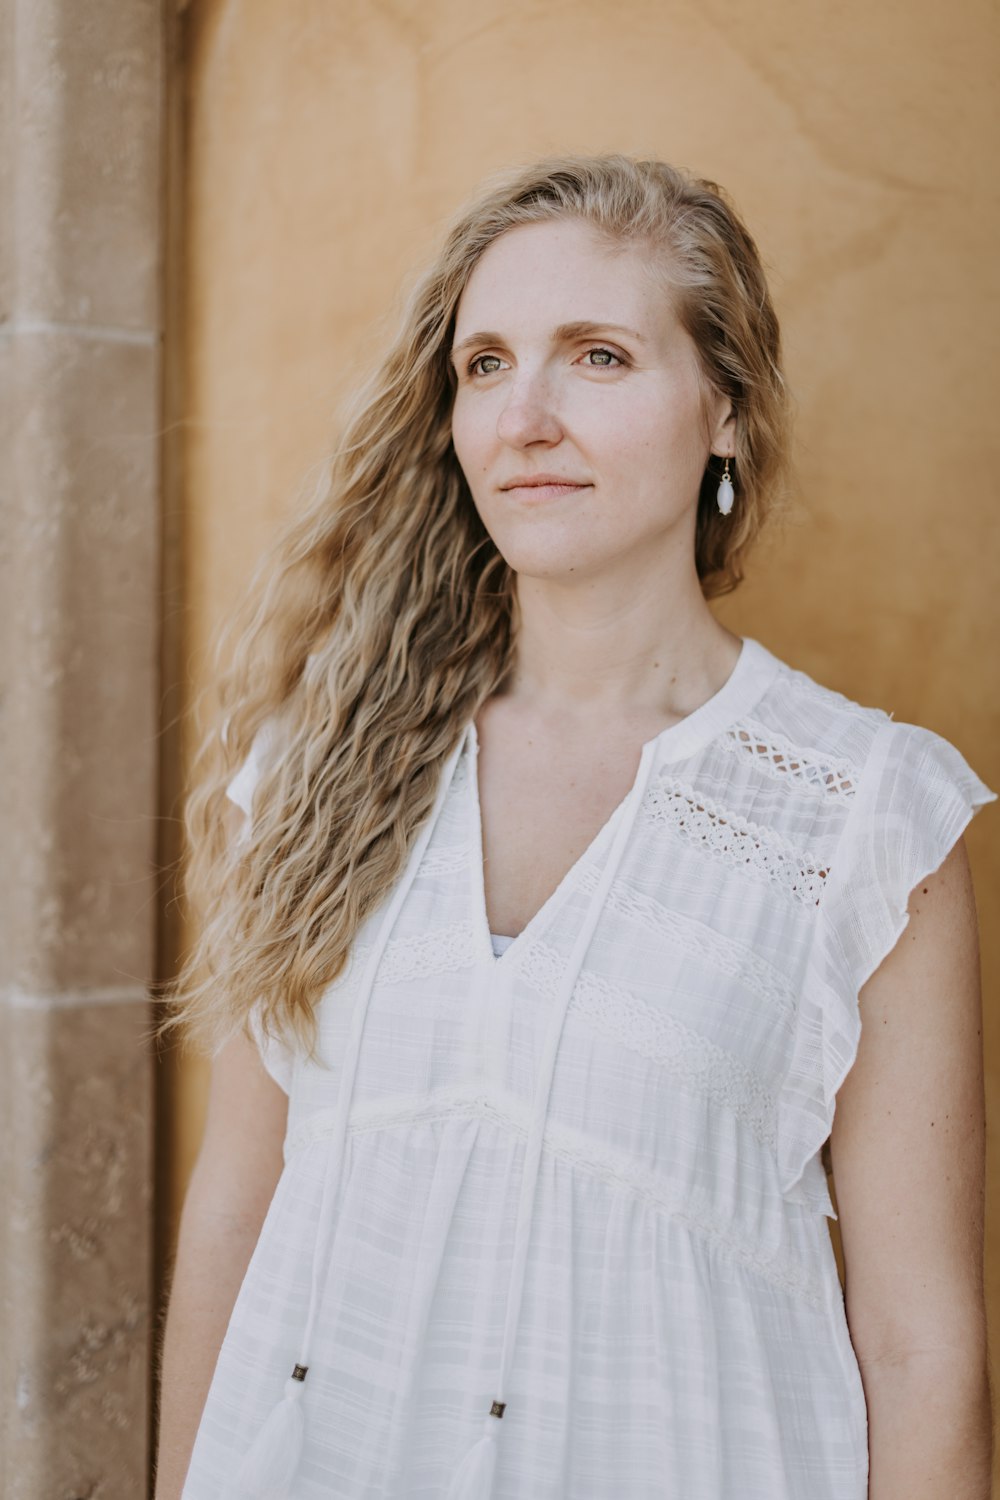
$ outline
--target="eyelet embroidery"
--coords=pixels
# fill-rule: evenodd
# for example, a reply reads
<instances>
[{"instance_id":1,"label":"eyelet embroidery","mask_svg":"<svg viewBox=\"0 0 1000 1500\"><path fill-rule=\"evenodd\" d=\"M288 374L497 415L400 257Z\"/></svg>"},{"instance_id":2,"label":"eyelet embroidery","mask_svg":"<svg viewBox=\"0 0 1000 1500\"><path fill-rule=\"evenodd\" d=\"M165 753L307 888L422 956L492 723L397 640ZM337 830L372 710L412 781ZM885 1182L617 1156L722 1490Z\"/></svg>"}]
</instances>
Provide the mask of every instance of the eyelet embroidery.
<instances>
[{"instance_id":1,"label":"eyelet embroidery","mask_svg":"<svg viewBox=\"0 0 1000 1500\"><path fill-rule=\"evenodd\" d=\"M807 851L802 851L781 835L750 820L735 817L707 796L697 796L689 784L676 778L662 776L651 784L642 809L643 815L732 867L746 872L753 878L767 881L799 903L818 906L830 871L828 865Z\"/></svg>"},{"instance_id":2,"label":"eyelet embroidery","mask_svg":"<svg viewBox=\"0 0 1000 1500\"><path fill-rule=\"evenodd\" d=\"M760 768L779 781L793 782L836 799L849 800L854 797L859 779L859 772L848 762L835 763L822 756L821 752L801 749L755 720L747 719L726 731L720 742L727 751L738 754L749 754Z\"/></svg>"},{"instance_id":3,"label":"eyelet embroidery","mask_svg":"<svg viewBox=\"0 0 1000 1500\"><path fill-rule=\"evenodd\" d=\"M472 921L467 920L390 940L387 944L377 969L377 983L392 984L454 971L473 966L476 958L476 931Z\"/></svg>"}]
</instances>

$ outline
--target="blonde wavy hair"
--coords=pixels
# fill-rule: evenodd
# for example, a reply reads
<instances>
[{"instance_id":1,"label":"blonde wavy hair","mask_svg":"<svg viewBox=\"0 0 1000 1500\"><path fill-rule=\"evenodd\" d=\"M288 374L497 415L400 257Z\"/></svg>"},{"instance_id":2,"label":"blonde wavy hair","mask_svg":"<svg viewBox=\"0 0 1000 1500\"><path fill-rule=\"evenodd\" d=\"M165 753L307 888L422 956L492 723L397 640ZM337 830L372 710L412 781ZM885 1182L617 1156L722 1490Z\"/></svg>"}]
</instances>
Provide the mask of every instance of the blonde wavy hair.
<instances>
[{"instance_id":1,"label":"blonde wavy hair","mask_svg":"<svg viewBox=\"0 0 1000 1500\"><path fill-rule=\"evenodd\" d=\"M707 467L697 505L696 570L706 599L729 592L742 580L745 555L781 498L787 464L789 417L777 322L756 245L720 186L662 162L615 155L551 157L494 178L452 224L438 257L414 287L394 342L344 418L341 440L323 467L322 484L264 558L240 613L229 626L230 661L216 673L214 718L196 754L185 812L187 895L199 917L197 938L165 996L160 1035L178 1026L198 1047L212 1052L254 1018L265 1035L301 1045L315 1059L317 999L344 969L356 932L401 875L410 845L433 804L441 768L467 722L503 683L511 667L517 623L515 576L479 518L451 443L454 376L449 354L457 305L470 274L487 247L513 227L569 217L585 221L615 244L640 244L661 258L679 318L695 344L706 388L727 394L736 409L734 507L725 518L715 503L720 461ZM251 821L235 840L224 792L261 728L266 743Z\"/></svg>"}]
</instances>

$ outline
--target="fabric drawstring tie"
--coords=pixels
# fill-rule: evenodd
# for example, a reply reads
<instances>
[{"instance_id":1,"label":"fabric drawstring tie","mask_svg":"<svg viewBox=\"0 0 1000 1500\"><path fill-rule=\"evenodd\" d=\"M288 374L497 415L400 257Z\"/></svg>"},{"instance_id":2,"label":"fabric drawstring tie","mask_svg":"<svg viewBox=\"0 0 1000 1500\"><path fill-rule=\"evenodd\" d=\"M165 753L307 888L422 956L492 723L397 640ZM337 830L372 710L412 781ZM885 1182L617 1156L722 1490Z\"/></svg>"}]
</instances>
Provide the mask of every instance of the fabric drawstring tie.
<instances>
[{"instance_id":1,"label":"fabric drawstring tie","mask_svg":"<svg viewBox=\"0 0 1000 1500\"><path fill-rule=\"evenodd\" d=\"M652 772L658 741L653 739L644 745L635 782L621 809L621 816L612 846L588 906L581 929L572 948L554 1007L554 1018L548 1034L535 1095L523 1171L516 1225L497 1393L479 1440L464 1454L446 1493L446 1500L490 1500L497 1465L497 1419L502 1419L507 1404L504 1398L520 1314L535 1193L552 1082L564 1022L582 965L612 882L616 876Z\"/></svg>"},{"instance_id":2,"label":"fabric drawstring tie","mask_svg":"<svg viewBox=\"0 0 1000 1500\"><path fill-rule=\"evenodd\" d=\"M303 1449L306 1417L303 1394L316 1318L321 1304L320 1290L329 1274L330 1252L335 1221L334 1208L341 1181L346 1151L347 1125L357 1072L363 1028L378 965L442 811L465 741L463 734L446 761L433 807L412 849L405 871L388 905L369 957L353 1014L350 1035L344 1058L343 1085L339 1092L328 1162L323 1184L312 1265L310 1301L298 1359L284 1387L284 1394L269 1414L225 1490L225 1500L290 1500Z\"/></svg>"}]
</instances>

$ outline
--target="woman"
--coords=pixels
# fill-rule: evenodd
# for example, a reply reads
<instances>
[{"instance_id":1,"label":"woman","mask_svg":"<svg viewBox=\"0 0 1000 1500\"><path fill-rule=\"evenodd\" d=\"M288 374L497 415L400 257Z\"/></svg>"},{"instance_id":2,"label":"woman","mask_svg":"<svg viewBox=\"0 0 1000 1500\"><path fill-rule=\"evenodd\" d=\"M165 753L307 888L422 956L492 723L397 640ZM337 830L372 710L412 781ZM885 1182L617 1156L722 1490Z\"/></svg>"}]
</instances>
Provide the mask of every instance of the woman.
<instances>
[{"instance_id":1,"label":"woman","mask_svg":"<svg viewBox=\"0 0 1000 1500\"><path fill-rule=\"evenodd\" d=\"M208 1128L185 1208L165 1346L159 1500L228 1496L800 1500L986 1495L989 1432L981 1272L983 1115L976 926L962 829L993 794L946 739L848 699L717 623L707 601L739 584L746 555L778 497L788 438L779 331L754 242L720 189L660 163L614 157L547 160L491 185L457 222L412 300L400 336L356 408L322 496L286 533L221 688L226 732L207 743L189 815L195 884L209 917L176 993L174 1018L216 1052ZM827 1141L835 1168L849 1291L845 1307L828 1230ZM236 831L223 814L224 792L246 819Z\"/></svg>"}]
</instances>

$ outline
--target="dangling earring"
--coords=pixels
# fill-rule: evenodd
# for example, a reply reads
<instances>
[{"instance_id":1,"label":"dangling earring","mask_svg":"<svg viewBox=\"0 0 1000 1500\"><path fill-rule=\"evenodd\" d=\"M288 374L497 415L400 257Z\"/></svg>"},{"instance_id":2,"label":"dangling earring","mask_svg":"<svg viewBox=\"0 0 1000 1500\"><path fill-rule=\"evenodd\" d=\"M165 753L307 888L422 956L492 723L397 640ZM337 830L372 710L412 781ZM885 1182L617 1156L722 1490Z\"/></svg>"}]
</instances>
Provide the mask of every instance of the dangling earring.
<instances>
[{"instance_id":1,"label":"dangling earring","mask_svg":"<svg viewBox=\"0 0 1000 1500\"><path fill-rule=\"evenodd\" d=\"M726 456L724 472L717 491L717 501L720 512L726 516L730 513L734 500L734 489L729 470L730 457Z\"/></svg>"}]
</instances>

